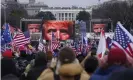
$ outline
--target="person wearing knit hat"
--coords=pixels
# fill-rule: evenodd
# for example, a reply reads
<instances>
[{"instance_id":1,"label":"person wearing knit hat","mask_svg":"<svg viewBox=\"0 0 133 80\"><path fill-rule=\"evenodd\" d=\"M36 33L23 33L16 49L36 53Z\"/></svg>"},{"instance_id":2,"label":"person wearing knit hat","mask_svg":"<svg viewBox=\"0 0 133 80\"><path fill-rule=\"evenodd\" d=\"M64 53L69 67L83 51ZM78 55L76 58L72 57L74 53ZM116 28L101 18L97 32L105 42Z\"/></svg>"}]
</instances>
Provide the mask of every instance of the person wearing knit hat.
<instances>
[{"instance_id":1,"label":"person wearing knit hat","mask_svg":"<svg viewBox=\"0 0 133 80\"><path fill-rule=\"evenodd\" d=\"M24 46L20 46L19 48L20 52L21 50L25 50L25 47Z\"/></svg>"},{"instance_id":2,"label":"person wearing knit hat","mask_svg":"<svg viewBox=\"0 0 133 80\"><path fill-rule=\"evenodd\" d=\"M62 64L71 63L76 59L76 57L75 53L71 48L67 47L66 47L61 50L60 51L58 57Z\"/></svg>"},{"instance_id":3,"label":"person wearing knit hat","mask_svg":"<svg viewBox=\"0 0 133 80\"><path fill-rule=\"evenodd\" d=\"M79 63L79 62L76 58L75 52L70 48L69 47L66 47L62 48L59 52L57 59L56 58L51 60L53 61L53 62L51 62L52 65L53 63L54 62L55 65L56 63L55 67L53 66L43 71L39 78L36 80L77 80L78 77L78 80L89 80L90 77L87 73L82 67Z\"/></svg>"},{"instance_id":4,"label":"person wearing knit hat","mask_svg":"<svg viewBox=\"0 0 133 80\"><path fill-rule=\"evenodd\" d=\"M2 55L3 57L12 58L13 56L12 52L10 51L12 50L6 50Z\"/></svg>"},{"instance_id":5,"label":"person wearing knit hat","mask_svg":"<svg viewBox=\"0 0 133 80\"><path fill-rule=\"evenodd\" d=\"M103 65L99 64L101 66L99 67L98 67L91 77L90 80L99 80L99 78L102 80L108 80L111 74L113 74L115 72L119 72L127 69L126 66L127 60L125 52L119 48L112 48L108 53L108 55L104 57L106 57L105 60L107 61L103 61L105 62L101 64Z\"/></svg>"},{"instance_id":6,"label":"person wearing knit hat","mask_svg":"<svg viewBox=\"0 0 133 80\"><path fill-rule=\"evenodd\" d=\"M126 55L123 50L118 48L114 48L115 49L111 49L109 52L107 61L108 65L118 64L123 65L125 65L127 63L127 59Z\"/></svg>"}]
</instances>

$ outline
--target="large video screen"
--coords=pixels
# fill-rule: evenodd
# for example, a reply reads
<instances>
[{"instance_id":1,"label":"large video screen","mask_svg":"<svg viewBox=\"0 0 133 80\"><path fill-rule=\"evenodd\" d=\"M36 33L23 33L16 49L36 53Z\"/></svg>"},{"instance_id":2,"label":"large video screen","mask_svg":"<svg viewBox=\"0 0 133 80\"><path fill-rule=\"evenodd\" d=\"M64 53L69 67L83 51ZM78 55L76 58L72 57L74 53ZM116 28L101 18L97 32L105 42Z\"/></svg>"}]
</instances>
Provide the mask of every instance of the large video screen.
<instances>
[{"instance_id":1,"label":"large video screen","mask_svg":"<svg viewBox=\"0 0 133 80\"><path fill-rule=\"evenodd\" d=\"M43 26L43 30L42 35L43 33L43 38L46 40L51 40L52 38L52 32L56 38L56 39L61 40L66 40L72 38L74 33L73 28L74 30L73 23L72 21L63 21L51 20L47 20L49 21L45 21L43 25L41 26Z\"/></svg>"},{"instance_id":2,"label":"large video screen","mask_svg":"<svg viewBox=\"0 0 133 80\"><path fill-rule=\"evenodd\" d=\"M35 23L32 23L28 24L28 29L30 33L36 33L40 32L40 24Z\"/></svg>"},{"instance_id":3,"label":"large video screen","mask_svg":"<svg viewBox=\"0 0 133 80\"><path fill-rule=\"evenodd\" d=\"M93 24L93 30L95 33L100 32L101 32L102 29L103 31L106 25L104 24Z\"/></svg>"}]
</instances>

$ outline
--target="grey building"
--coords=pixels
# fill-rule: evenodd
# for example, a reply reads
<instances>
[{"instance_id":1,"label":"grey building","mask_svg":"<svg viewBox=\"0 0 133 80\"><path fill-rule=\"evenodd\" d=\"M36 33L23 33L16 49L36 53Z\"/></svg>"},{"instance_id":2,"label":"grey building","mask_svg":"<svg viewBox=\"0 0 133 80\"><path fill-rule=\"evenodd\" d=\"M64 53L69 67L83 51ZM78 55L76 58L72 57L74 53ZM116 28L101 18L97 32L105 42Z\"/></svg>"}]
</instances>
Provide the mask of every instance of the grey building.
<instances>
[{"instance_id":1,"label":"grey building","mask_svg":"<svg viewBox=\"0 0 133 80\"><path fill-rule=\"evenodd\" d=\"M58 20L76 20L76 17L79 12L84 10L90 13L91 15L92 10L91 9L79 8L74 9L72 8L68 8L62 7L64 8L58 8L60 9L55 8L51 9L45 9L41 8L40 11L47 12L45 11L49 11L53 13L57 21Z\"/></svg>"},{"instance_id":2,"label":"grey building","mask_svg":"<svg viewBox=\"0 0 133 80\"><path fill-rule=\"evenodd\" d=\"M29 16L33 16L37 14L38 14L38 13L40 10L40 8L48 8L48 5L43 4L45 3L40 2L39 3L29 4L27 6L25 9L26 9Z\"/></svg>"},{"instance_id":3,"label":"grey building","mask_svg":"<svg viewBox=\"0 0 133 80\"><path fill-rule=\"evenodd\" d=\"M34 4L35 2L35 0L29 0L29 4Z\"/></svg>"},{"instance_id":4,"label":"grey building","mask_svg":"<svg viewBox=\"0 0 133 80\"><path fill-rule=\"evenodd\" d=\"M18 2L18 0L1 0L1 3L12 2Z\"/></svg>"},{"instance_id":5,"label":"grey building","mask_svg":"<svg viewBox=\"0 0 133 80\"><path fill-rule=\"evenodd\" d=\"M29 3L27 4L22 4L27 11L27 12L29 16L33 16L37 14L41 11L45 11L43 12L48 11L49 11L53 13L57 20L76 20L76 16L80 11L85 10L91 14L92 10L87 8L77 7L78 6L66 7L48 7L48 5L47 5L42 2L40 2L36 3L35 0L29 0Z\"/></svg>"}]
</instances>

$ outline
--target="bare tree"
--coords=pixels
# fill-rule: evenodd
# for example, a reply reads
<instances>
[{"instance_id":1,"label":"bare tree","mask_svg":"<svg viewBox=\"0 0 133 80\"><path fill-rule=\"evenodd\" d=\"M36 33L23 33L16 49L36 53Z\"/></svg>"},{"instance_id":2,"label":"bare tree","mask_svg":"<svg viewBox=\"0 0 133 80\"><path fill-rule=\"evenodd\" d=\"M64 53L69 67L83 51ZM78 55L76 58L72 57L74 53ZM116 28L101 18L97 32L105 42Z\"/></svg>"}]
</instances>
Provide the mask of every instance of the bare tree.
<instances>
[{"instance_id":1,"label":"bare tree","mask_svg":"<svg viewBox=\"0 0 133 80\"><path fill-rule=\"evenodd\" d=\"M116 1L109 1L104 3L99 6L101 7L97 7L99 8L93 10L93 18L103 18L101 19L106 18L108 19L109 18L113 21L114 25L115 26L117 22L117 21L121 21L121 22L129 31L130 27L131 25L132 27L133 21L131 17L132 15L133 17L133 9L132 5L128 6L130 5L125 1L120 1L114 0Z\"/></svg>"}]
</instances>

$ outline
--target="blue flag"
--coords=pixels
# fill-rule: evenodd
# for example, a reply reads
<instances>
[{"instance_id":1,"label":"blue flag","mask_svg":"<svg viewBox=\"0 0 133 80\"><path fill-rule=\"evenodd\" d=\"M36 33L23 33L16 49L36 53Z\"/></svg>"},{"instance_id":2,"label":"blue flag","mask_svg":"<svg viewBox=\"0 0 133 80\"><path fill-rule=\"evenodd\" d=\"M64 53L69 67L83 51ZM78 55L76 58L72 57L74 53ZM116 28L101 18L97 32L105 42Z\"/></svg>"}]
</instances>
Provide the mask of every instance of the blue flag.
<instances>
[{"instance_id":1,"label":"blue flag","mask_svg":"<svg viewBox=\"0 0 133 80\"><path fill-rule=\"evenodd\" d=\"M2 29L1 34L1 46L5 45L6 44L3 34L4 31Z\"/></svg>"},{"instance_id":2,"label":"blue flag","mask_svg":"<svg viewBox=\"0 0 133 80\"><path fill-rule=\"evenodd\" d=\"M29 31L25 31L24 34L25 38L30 38L30 32Z\"/></svg>"},{"instance_id":3,"label":"blue flag","mask_svg":"<svg viewBox=\"0 0 133 80\"><path fill-rule=\"evenodd\" d=\"M11 34L9 28L9 24L5 24L6 28L3 33L2 35L5 42L6 43L10 43L12 40Z\"/></svg>"}]
</instances>

